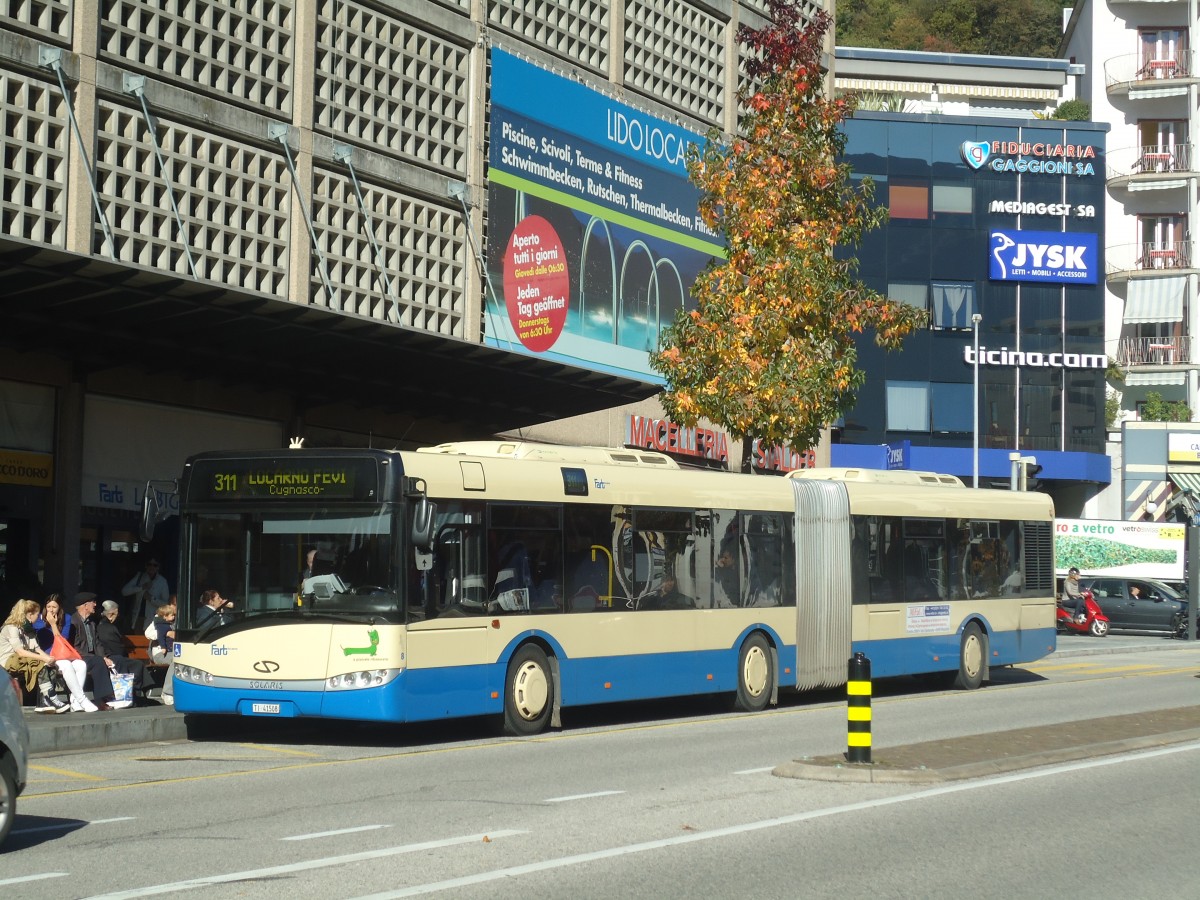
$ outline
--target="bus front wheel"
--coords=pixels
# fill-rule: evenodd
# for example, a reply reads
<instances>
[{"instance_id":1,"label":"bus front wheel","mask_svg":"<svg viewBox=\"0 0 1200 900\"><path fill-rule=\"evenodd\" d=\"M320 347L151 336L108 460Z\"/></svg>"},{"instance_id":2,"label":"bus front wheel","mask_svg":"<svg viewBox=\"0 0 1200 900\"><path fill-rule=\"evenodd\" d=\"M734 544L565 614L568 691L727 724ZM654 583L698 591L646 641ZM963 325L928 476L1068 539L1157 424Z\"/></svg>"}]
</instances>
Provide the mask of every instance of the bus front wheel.
<instances>
[{"instance_id":1,"label":"bus front wheel","mask_svg":"<svg viewBox=\"0 0 1200 900\"><path fill-rule=\"evenodd\" d=\"M504 732L510 735L525 736L537 734L545 730L550 719L553 705L553 676L547 656L541 648L533 644L527 644L519 649L511 659L507 670L504 701Z\"/></svg>"},{"instance_id":2,"label":"bus front wheel","mask_svg":"<svg viewBox=\"0 0 1200 900\"><path fill-rule=\"evenodd\" d=\"M744 642L739 653L738 674L738 685L735 703L735 710L750 712L757 712L766 708L770 701L774 684L774 665L769 643L761 633L754 633Z\"/></svg>"},{"instance_id":3,"label":"bus front wheel","mask_svg":"<svg viewBox=\"0 0 1200 900\"><path fill-rule=\"evenodd\" d=\"M965 627L961 640L959 669L954 681L954 687L961 690L974 690L981 686L987 659L987 641L978 624L973 622Z\"/></svg>"}]
</instances>

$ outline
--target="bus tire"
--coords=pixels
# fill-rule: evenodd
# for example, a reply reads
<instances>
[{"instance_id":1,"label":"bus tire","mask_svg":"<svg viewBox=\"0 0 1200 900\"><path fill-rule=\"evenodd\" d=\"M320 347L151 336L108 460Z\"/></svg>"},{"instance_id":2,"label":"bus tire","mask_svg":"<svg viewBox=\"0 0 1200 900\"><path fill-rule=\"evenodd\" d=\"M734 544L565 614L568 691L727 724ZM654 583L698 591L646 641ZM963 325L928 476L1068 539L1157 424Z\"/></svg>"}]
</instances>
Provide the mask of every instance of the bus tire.
<instances>
[{"instance_id":1,"label":"bus tire","mask_svg":"<svg viewBox=\"0 0 1200 900\"><path fill-rule=\"evenodd\" d=\"M509 662L506 676L504 700L504 733L515 736L527 736L540 733L545 730L550 720L553 707L554 687L552 670L545 652L535 644L526 644L517 650Z\"/></svg>"},{"instance_id":2,"label":"bus tire","mask_svg":"<svg viewBox=\"0 0 1200 900\"><path fill-rule=\"evenodd\" d=\"M960 643L960 664L953 685L957 690L974 690L981 686L987 662L988 647L986 638L978 624L972 621L965 628Z\"/></svg>"},{"instance_id":3,"label":"bus tire","mask_svg":"<svg viewBox=\"0 0 1200 900\"><path fill-rule=\"evenodd\" d=\"M771 699L774 682L774 665L770 646L766 638L759 632L750 635L742 645L739 654L737 688L735 703L735 710L749 712L759 712L767 707Z\"/></svg>"}]
</instances>

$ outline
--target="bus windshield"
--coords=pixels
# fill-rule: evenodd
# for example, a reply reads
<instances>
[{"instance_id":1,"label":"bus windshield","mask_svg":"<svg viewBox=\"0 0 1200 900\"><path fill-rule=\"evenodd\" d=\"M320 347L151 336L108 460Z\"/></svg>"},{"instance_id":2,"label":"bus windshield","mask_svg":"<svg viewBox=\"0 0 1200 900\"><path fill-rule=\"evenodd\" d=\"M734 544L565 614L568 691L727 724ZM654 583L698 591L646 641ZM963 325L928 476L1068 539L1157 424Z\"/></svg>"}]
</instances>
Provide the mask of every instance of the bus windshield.
<instances>
[{"instance_id":1,"label":"bus windshield","mask_svg":"<svg viewBox=\"0 0 1200 900\"><path fill-rule=\"evenodd\" d=\"M324 509L305 513L203 513L187 517L188 555L192 561L190 603L179 605L178 618L180 628L193 628L207 620L208 613L198 615L205 592L216 591L229 603L218 609L222 624L279 613L394 619L399 616L400 602L393 562L392 511L378 508L366 513Z\"/></svg>"}]
</instances>

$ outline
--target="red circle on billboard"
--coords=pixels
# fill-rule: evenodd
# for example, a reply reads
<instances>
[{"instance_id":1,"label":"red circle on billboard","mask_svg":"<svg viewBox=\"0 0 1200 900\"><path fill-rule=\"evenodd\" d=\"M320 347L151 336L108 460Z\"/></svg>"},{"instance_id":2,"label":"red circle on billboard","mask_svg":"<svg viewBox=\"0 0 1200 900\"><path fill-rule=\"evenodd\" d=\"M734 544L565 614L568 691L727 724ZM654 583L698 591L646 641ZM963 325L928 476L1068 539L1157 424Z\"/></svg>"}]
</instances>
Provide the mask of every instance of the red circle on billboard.
<instances>
[{"instance_id":1,"label":"red circle on billboard","mask_svg":"<svg viewBox=\"0 0 1200 900\"><path fill-rule=\"evenodd\" d=\"M570 284L564 248L553 226L543 217L530 215L517 224L509 240L504 259L504 292L508 315L515 333L524 347L536 352L546 351L555 343L563 331L569 302Z\"/></svg>"}]
</instances>

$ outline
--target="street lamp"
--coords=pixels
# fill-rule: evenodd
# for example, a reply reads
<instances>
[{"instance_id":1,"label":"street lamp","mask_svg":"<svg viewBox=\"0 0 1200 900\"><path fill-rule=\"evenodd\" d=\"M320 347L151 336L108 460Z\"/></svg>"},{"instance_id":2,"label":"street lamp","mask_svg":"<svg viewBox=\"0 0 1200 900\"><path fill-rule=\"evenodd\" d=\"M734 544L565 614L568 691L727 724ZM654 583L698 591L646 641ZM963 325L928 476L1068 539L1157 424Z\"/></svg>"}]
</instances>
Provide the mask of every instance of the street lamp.
<instances>
[{"instance_id":1,"label":"street lamp","mask_svg":"<svg viewBox=\"0 0 1200 900\"><path fill-rule=\"evenodd\" d=\"M973 487L978 489L979 483L979 327L982 317L980 313L973 313L971 318L974 336L973 377Z\"/></svg>"}]
</instances>

